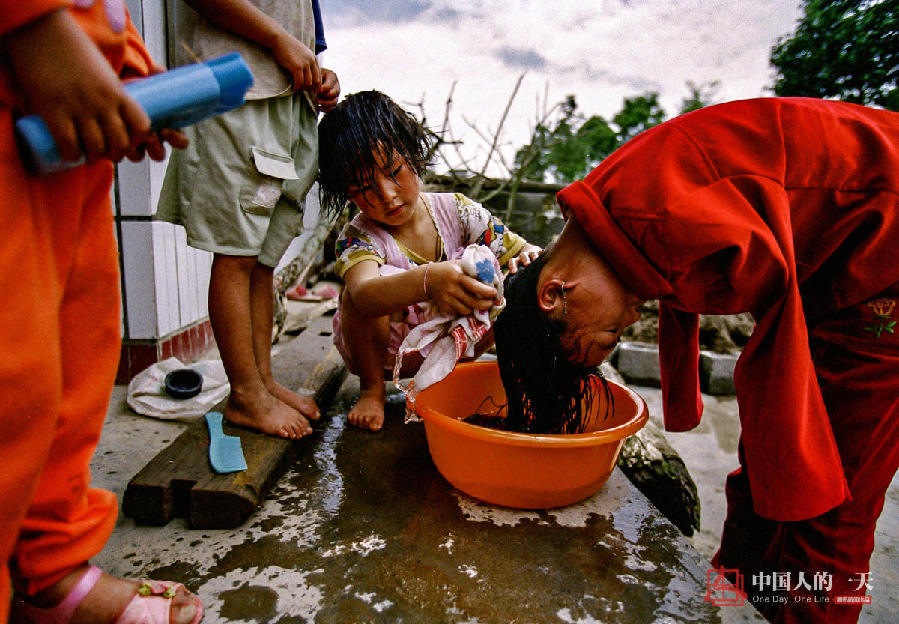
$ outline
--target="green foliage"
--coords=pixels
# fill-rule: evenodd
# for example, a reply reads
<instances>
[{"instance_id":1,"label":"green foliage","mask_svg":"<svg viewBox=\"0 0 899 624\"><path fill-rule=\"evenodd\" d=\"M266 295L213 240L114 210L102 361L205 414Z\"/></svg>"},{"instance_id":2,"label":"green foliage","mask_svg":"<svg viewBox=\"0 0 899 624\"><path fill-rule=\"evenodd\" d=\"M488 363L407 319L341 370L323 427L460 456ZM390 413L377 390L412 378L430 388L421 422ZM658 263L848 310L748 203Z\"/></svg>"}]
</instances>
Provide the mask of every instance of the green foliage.
<instances>
[{"instance_id":1,"label":"green foliage","mask_svg":"<svg viewBox=\"0 0 899 624\"><path fill-rule=\"evenodd\" d=\"M894 0L805 0L804 13L794 36L780 39L772 51L771 62L777 72L774 93L779 96L803 96L829 98L899 110L899 14Z\"/></svg>"},{"instance_id":2,"label":"green foliage","mask_svg":"<svg viewBox=\"0 0 899 624\"><path fill-rule=\"evenodd\" d=\"M619 127L615 128L601 116L593 116L586 118L578 112L576 98L570 94L559 108L559 112L556 118L538 126L533 134L531 142L516 152L516 167L524 172L523 179L542 181L570 182L583 177L597 164L640 130L655 124L649 120L658 116L657 94L652 93L626 100L622 112L615 116L613 122Z\"/></svg>"},{"instance_id":3,"label":"green foliage","mask_svg":"<svg viewBox=\"0 0 899 624\"><path fill-rule=\"evenodd\" d=\"M598 115L587 117L579 113L575 96L569 95L557 108L556 116L537 126L530 143L517 151L515 159L516 167L527 180L567 183L583 178L605 158L626 142L641 132L666 120L667 114L659 104L657 92L649 92L625 99L621 110L609 121ZM686 112L706 106L717 89L717 81L698 85L688 81L690 96L683 100L681 112Z\"/></svg>"},{"instance_id":4,"label":"green foliage","mask_svg":"<svg viewBox=\"0 0 899 624\"><path fill-rule=\"evenodd\" d=\"M690 112L705 107L707 103L714 100L720 85L720 81L714 80L706 83L698 84L691 81L687 81L687 86L690 92L688 96L681 101L680 114Z\"/></svg>"},{"instance_id":5,"label":"green foliage","mask_svg":"<svg viewBox=\"0 0 899 624\"><path fill-rule=\"evenodd\" d=\"M648 93L642 96L625 99L623 109L613 117L613 121L619 128L618 136L619 144L623 144L638 134L651 127L664 122L667 116L665 112L658 103L658 93Z\"/></svg>"}]
</instances>

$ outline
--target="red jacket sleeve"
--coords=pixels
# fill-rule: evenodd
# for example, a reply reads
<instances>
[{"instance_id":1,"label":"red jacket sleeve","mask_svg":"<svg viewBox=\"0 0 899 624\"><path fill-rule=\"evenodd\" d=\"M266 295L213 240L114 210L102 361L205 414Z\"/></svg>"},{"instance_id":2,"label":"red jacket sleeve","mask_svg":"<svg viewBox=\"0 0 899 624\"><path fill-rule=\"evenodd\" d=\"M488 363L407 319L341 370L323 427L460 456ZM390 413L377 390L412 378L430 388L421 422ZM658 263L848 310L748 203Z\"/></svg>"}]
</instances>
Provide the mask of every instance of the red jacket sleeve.
<instances>
[{"instance_id":1,"label":"red jacket sleeve","mask_svg":"<svg viewBox=\"0 0 899 624\"><path fill-rule=\"evenodd\" d=\"M676 431L694 427L699 420L688 396L698 389L696 369L698 358L698 313L723 314L752 311L757 324L738 361L735 374L744 448L756 511L764 517L780 520L798 520L818 515L844 502L849 492L812 361L793 249L789 199L781 184L762 176L724 178L667 206L664 220L656 224L663 247L656 251L656 261L669 267L669 278L678 301L661 300L660 333L660 359L662 363L666 426Z\"/></svg>"}]
</instances>

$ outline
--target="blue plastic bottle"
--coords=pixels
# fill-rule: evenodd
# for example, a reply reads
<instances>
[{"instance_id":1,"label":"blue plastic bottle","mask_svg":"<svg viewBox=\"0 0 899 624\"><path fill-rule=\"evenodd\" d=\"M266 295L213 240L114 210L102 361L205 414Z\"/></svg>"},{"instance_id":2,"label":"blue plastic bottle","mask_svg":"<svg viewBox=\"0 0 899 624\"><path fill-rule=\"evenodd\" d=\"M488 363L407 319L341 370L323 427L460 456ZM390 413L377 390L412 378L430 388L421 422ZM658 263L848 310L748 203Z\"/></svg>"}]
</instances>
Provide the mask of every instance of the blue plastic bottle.
<instances>
[{"instance_id":1,"label":"blue plastic bottle","mask_svg":"<svg viewBox=\"0 0 899 624\"><path fill-rule=\"evenodd\" d=\"M245 94L253 82L252 73L239 53L234 52L205 62L180 67L143 79L127 83L124 88L147 112L154 130L165 128L181 128L238 107L244 103ZM64 160L44 120L35 114L16 120L16 132L22 157L29 171L40 175L73 167L84 162Z\"/></svg>"}]
</instances>

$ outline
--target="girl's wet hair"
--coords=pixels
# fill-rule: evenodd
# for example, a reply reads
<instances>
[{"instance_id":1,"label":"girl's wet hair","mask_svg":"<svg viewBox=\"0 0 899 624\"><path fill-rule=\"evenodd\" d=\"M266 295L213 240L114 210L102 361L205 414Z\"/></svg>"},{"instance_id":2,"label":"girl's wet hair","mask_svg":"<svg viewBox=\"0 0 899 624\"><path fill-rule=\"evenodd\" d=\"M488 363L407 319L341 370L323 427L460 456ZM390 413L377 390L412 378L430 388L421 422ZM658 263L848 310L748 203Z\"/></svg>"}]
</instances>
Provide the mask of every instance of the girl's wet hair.
<instances>
[{"instance_id":1,"label":"girl's wet hair","mask_svg":"<svg viewBox=\"0 0 899 624\"><path fill-rule=\"evenodd\" d=\"M431 136L414 117L381 92L372 90L349 95L331 111L324 115L319 124L319 178L321 205L326 212L333 215L340 211L349 199L348 190L369 185L376 171L382 170L385 175L392 176L392 171L384 171L375 154L395 151L419 175L423 174L429 163L432 140Z\"/></svg>"},{"instance_id":2,"label":"girl's wet hair","mask_svg":"<svg viewBox=\"0 0 899 624\"><path fill-rule=\"evenodd\" d=\"M607 382L596 367L583 367L569 362L560 340L566 325L549 318L539 307L537 301L537 281L547 259L544 254L526 266L507 276L505 283L506 306L494 324L494 333L499 369L507 400L506 430L533 433L579 433L585 431L590 422L593 404L599 392L606 398L606 416L613 408L611 393Z\"/></svg>"}]
</instances>

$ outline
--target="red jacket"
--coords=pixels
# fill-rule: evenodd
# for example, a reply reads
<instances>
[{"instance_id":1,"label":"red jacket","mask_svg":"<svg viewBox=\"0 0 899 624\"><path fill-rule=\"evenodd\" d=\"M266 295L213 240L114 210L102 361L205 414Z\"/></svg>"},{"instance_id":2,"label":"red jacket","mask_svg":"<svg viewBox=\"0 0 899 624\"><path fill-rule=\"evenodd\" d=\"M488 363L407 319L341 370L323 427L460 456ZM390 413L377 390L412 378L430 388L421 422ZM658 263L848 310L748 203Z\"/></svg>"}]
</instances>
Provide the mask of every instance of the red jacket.
<instances>
[{"instance_id":1,"label":"red jacket","mask_svg":"<svg viewBox=\"0 0 899 624\"><path fill-rule=\"evenodd\" d=\"M125 4L125 0L116 0L111 2L83 0L74 3L70 0L0 0L0 37L19 27L62 7L67 7L80 26L97 45L120 77L124 79L148 75L152 62L150 56L130 19ZM6 106L21 110L25 106L21 95L13 85L8 66L0 63L0 106Z\"/></svg>"},{"instance_id":2,"label":"red jacket","mask_svg":"<svg viewBox=\"0 0 899 624\"><path fill-rule=\"evenodd\" d=\"M615 152L581 182L570 185L557 195L562 209L585 228L601 254L630 288L644 298L660 300L659 344L666 429L682 432L698 425L701 415L698 374L698 315L751 312L758 324L738 361L735 373L744 447L757 514L773 519L794 520L814 517L842 503L849 495L809 348L808 324L827 314L863 302L899 281L899 114L844 103L800 98L774 98L733 102L702 109L650 129Z\"/></svg>"}]
</instances>

